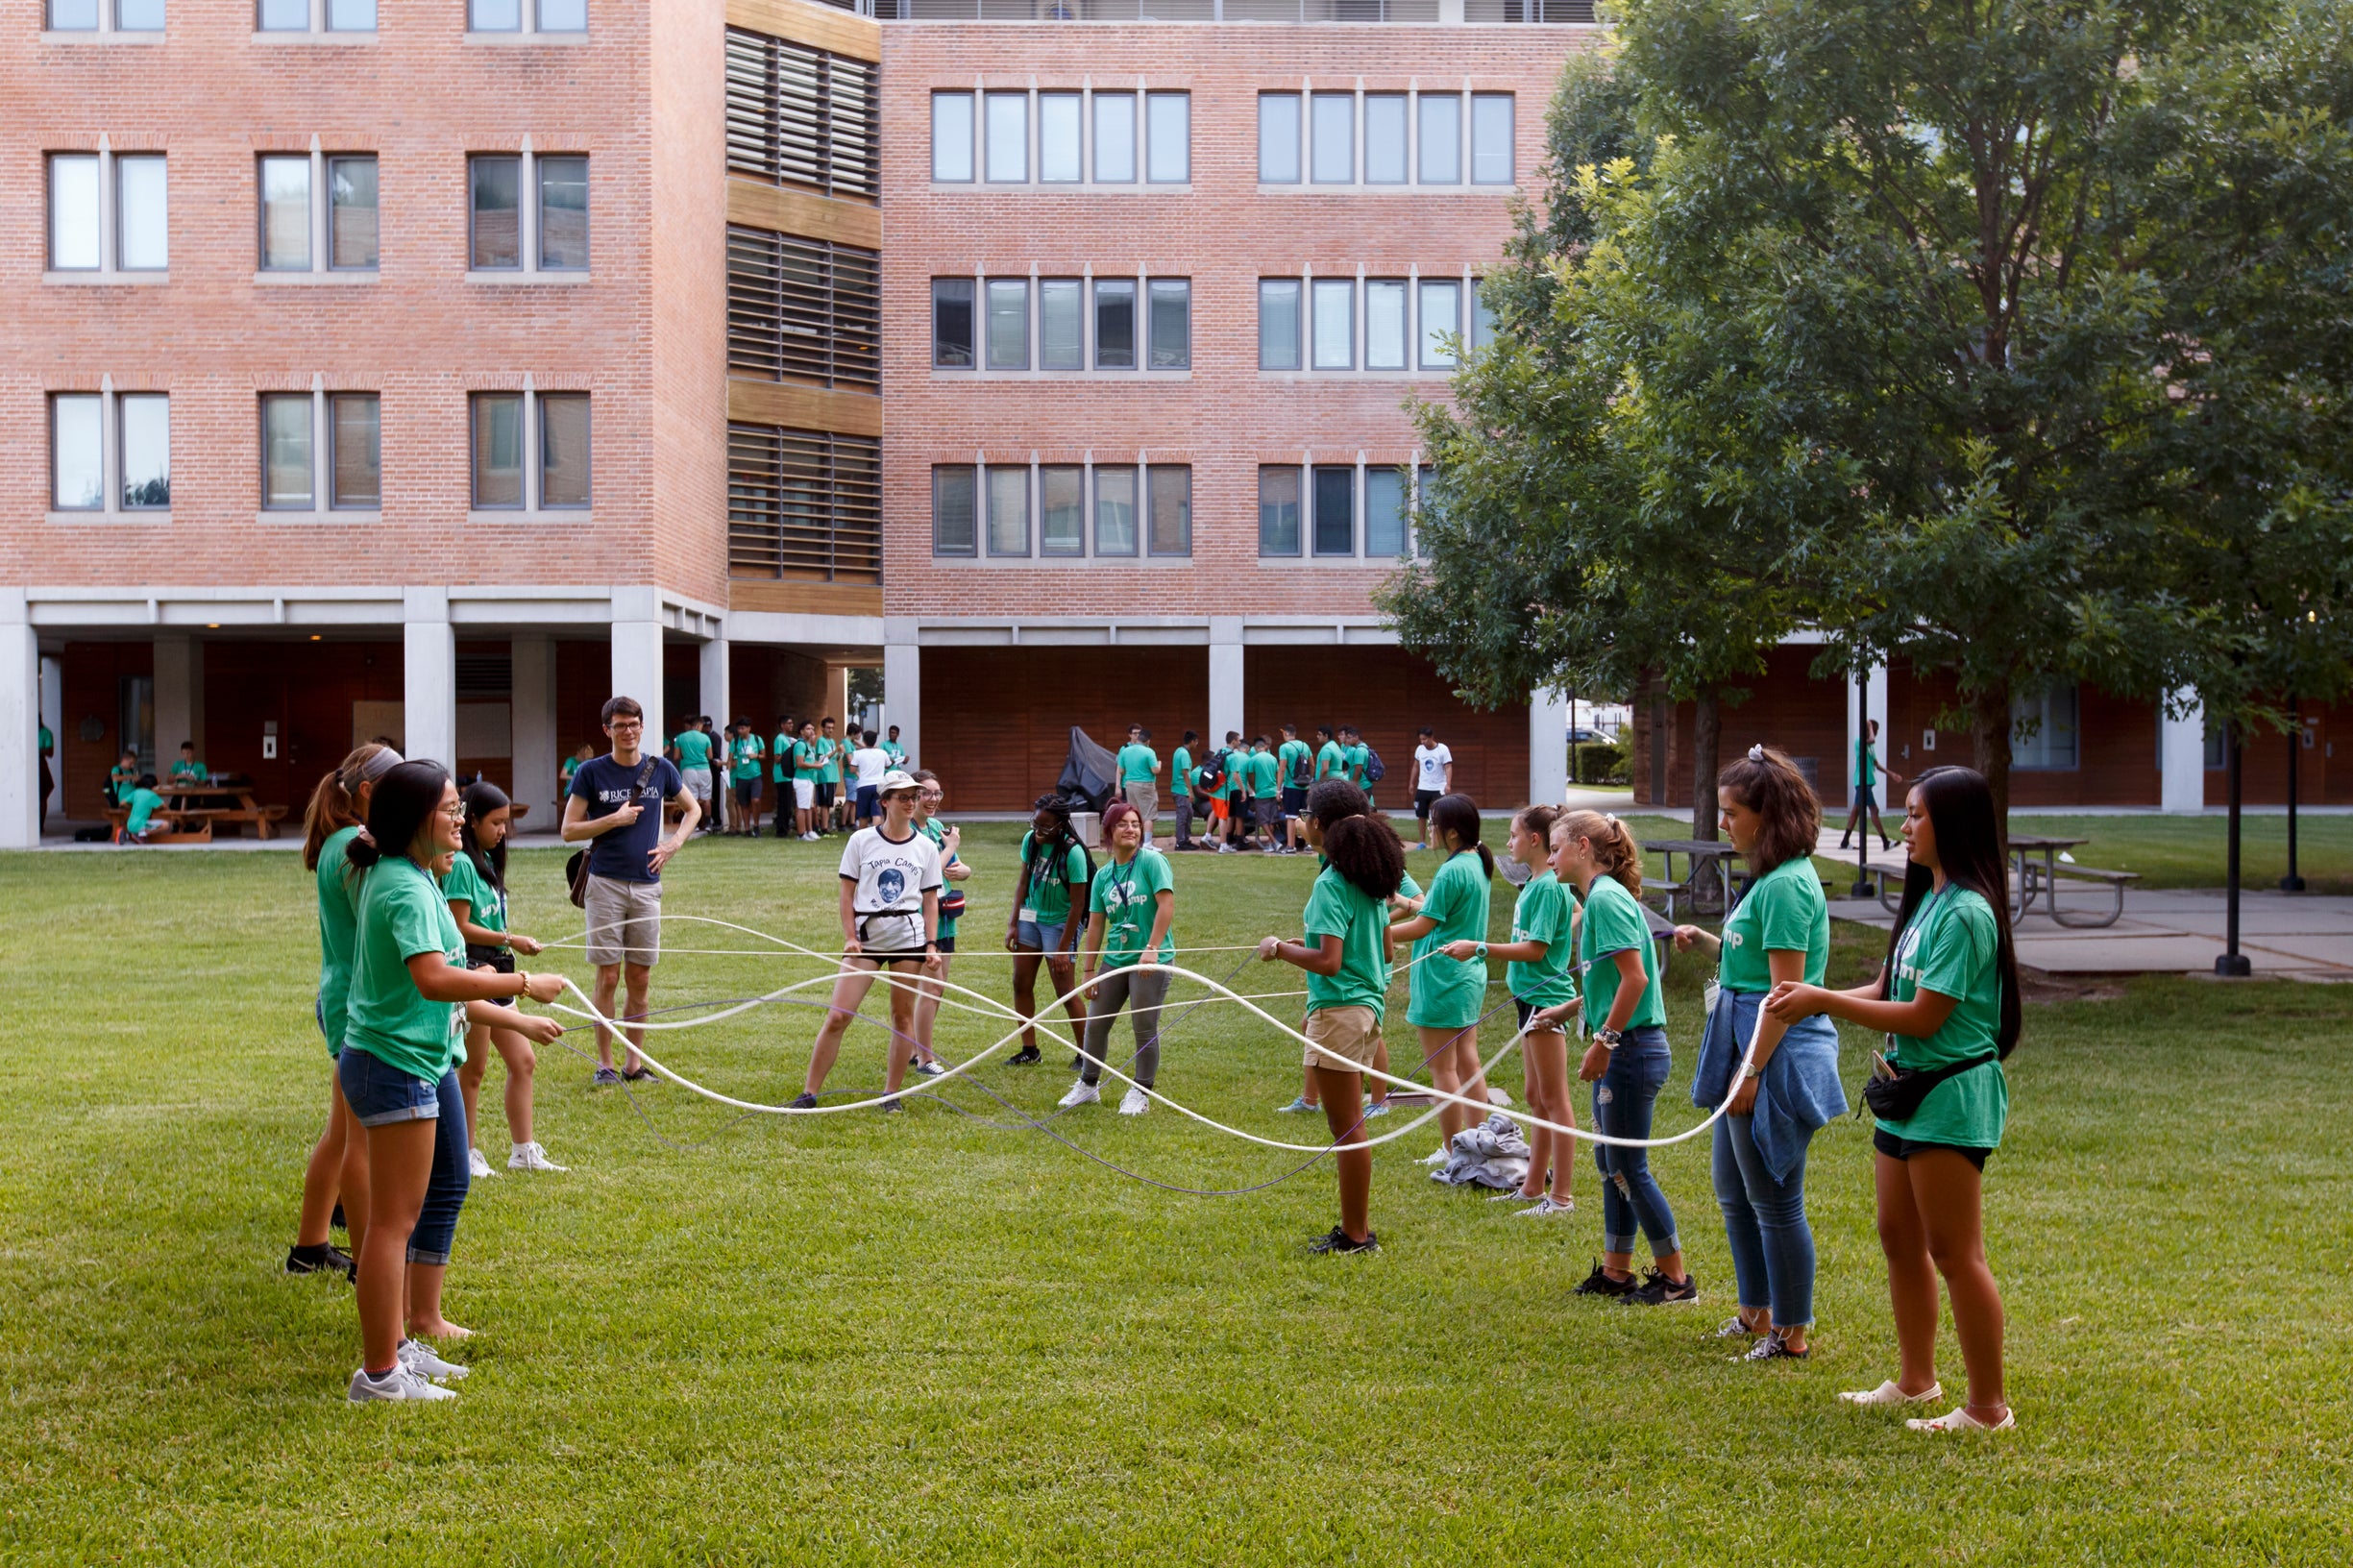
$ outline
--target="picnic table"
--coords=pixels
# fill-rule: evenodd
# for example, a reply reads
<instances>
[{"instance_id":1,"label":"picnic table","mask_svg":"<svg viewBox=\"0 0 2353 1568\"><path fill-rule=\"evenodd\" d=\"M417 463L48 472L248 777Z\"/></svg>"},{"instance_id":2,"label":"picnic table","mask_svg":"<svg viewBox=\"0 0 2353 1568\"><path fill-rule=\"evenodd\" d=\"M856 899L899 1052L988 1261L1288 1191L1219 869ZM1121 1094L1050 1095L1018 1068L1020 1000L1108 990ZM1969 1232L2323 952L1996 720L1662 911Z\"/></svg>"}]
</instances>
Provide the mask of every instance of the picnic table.
<instances>
[{"instance_id":1,"label":"picnic table","mask_svg":"<svg viewBox=\"0 0 2353 1568\"><path fill-rule=\"evenodd\" d=\"M263 805L255 800L250 782L229 774L201 782L180 781L160 784L158 791L179 820L200 819L207 823L228 821L253 824L257 838L267 840L275 836L277 822L284 818L288 809L282 805Z\"/></svg>"},{"instance_id":2,"label":"picnic table","mask_svg":"<svg viewBox=\"0 0 2353 1568\"><path fill-rule=\"evenodd\" d=\"M1736 852L1724 841L1656 840L1646 843L1643 847L1662 855L1662 878L1655 890L1664 894L1666 918L1673 920L1678 896L1688 896L1695 914L1703 911L1698 887L1712 872L1720 887L1720 900L1716 912L1728 917L1738 901L1731 868ZM1674 872L1674 859L1680 854L1687 862L1683 878L1679 881Z\"/></svg>"},{"instance_id":3,"label":"picnic table","mask_svg":"<svg viewBox=\"0 0 2353 1568\"><path fill-rule=\"evenodd\" d=\"M2088 842L2082 838L2066 838L2012 833L2007 844L2017 878L2016 918L2022 919L2031 909L2038 890L2044 894L2047 911L2055 921L2059 919L2055 892L2059 854ZM2041 856L2039 875L2032 857Z\"/></svg>"}]
</instances>

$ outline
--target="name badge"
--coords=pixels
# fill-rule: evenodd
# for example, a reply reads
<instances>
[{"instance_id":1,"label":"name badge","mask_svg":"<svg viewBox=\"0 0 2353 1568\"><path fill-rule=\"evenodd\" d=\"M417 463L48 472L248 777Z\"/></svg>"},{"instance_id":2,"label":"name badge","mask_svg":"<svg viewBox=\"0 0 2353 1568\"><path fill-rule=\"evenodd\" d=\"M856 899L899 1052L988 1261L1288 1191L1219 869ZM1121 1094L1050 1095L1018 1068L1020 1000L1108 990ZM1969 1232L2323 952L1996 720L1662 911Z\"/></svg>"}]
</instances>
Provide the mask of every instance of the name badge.
<instances>
[{"instance_id":1,"label":"name badge","mask_svg":"<svg viewBox=\"0 0 2353 1568\"><path fill-rule=\"evenodd\" d=\"M1018 911L1018 920L1034 924L1038 923L1037 912L1034 908L1024 907Z\"/></svg>"}]
</instances>

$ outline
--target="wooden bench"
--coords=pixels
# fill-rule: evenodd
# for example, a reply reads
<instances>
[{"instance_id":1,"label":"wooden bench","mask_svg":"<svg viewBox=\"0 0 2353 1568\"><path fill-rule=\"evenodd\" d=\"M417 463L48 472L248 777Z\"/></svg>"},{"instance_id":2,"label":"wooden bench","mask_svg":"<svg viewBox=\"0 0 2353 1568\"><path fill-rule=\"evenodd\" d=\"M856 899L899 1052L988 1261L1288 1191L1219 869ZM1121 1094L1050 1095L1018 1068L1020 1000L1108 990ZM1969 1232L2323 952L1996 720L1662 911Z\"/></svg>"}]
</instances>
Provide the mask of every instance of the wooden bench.
<instances>
[{"instance_id":1,"label":"wooden bench","mask_svg":"<svg viewBox=\"0 0 2353 1568\"><path fill-rule=\"evenodd\" d=\"M275 837L276 825L286 817L288 808L282 805L261 805L251 808L203 808L202 813L215 822L251 823L255 826L256 837L266 840Z\"/></svg>"},{"instance_id":2,"label":"wooden bench","mask_svg":"<svg viewBox=\"0 0 2353 1568\"><path fill-rule=\"evenodd\" d=\"M2112 905L2104 915L2092 918L2074 918L2059 909L2055 895L2056 884L2054 879L2048 907L2057 923L2073 928L2103 928L2114 924L2121 916L2125 888L2141 879L2140 873L2084 867L2062 862L2055 869L2056 876L2071 877L2107 885L2112 894Z\"/></svg>"},{"instance_id":3,"label":"wooden bench","mask_svg":"<svg viewBox=\"0 0 2353 1568\"><path fill-rule=\"evenodd\" d=\"M204 811L159 808L150 815L150 829L144 843L149 845L208 844L214 842L210 818L215 814ZM115 807L107 809L106 815L116 829L126 828L130 813L128 808ZM155 825L158 821L171 824L168 831L158 831ZM192 830L184 826L191 821L197 824Z\"/></svg>"}]
</instances>

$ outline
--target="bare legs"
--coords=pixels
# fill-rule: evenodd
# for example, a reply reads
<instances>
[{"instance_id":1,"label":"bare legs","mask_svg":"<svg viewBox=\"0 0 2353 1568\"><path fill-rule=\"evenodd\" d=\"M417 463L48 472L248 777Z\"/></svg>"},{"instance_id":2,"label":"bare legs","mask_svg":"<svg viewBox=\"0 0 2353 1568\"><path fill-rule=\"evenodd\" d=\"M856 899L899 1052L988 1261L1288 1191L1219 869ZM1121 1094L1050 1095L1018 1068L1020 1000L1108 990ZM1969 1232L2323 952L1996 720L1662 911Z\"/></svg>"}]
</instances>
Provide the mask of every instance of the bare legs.
<instances>
[{"instance_id":1,"label":"bare legs","mask_svg":"<svg viewBox=\"0 0 2353 1568\"><path fill-rule=\"evenodd\" d=\"M1544 1120L1571 1126L1576 1125L1568 1073L1566 1035L1559 1031L1531 1031L1523 1037L1524 1087L1532 1115ZM1521 1195L1532 1200L1545 1196L1549 1183L1551 1196L1561 1205L1571 1202L1576 1163L1575 1139L1540 1127L1526 1129L1532 1154Z\"/></svg>"},{"instance_id":2,"label":"bare legs","mask_svg":"<svg viewBox=\"0 0 2353 1568\"><path fill-rule=\"evenodd\" d=\"M602 1017L616 1017L613 1007L616 989L625 975L626 1009L617 1017L626 1019L645 1017L650 989L650 967L629 963L619 965L598 965L594 992L595 1010ZM625 1028L630 1048L626 1056L625 1071L638 1072L642 1066L638 1048L643 1046L645 1030L642 1026ZM612 1066L612 1033L601 1022L597 1029L599 1067L609 1069Z\"/></svg>"},{"instance_id":3,"label":"bare legs","mask_svg":"<svg viewBox=\"0 0 2353 1568\"><path fill-rule=\"evenodd\" d=\"M397 1350L406 1323L409 1276L406 1248L424 1201L432 1164L436 1129L433 1119L416 1119L360 1130L368 1146L368 1164L374 1179L364 1237L354 1236L357 1268L356 1294L363 1344L363 1366L373 1375L381 1375L397 1365Z\"/></svg>"},{"instance_id":4,"label":"bare legs","mask_svg":"<svg viewBox=\"0 0 2353 1568\"><path fill-rule=\"evenodd\" d=\"M881 969L879 960L856 957L846 959L832 993L829 1010L814 1044L804 1087L807 1093L819 1093L838 1056L841 1041ZM887 1046L886 1093L897 1094L907 1069L909 1045L915 1040L919 961L896 961L889 982L893 1035Z\"/></svg>"},{"instance_id":5,"label":"bare legs","mask_svg":"<svg viewBox=\"0 0 2353 1568\"><path fill-rule=\"evenodd\" d=\"M1456 1029L1417 1026L1418 1041L1431 1071L1434 1086L1443 1093L1452 1093L1483 1103L1487 1091L1478 1052L1477 1024ZM1438 1119L1449 1147L1455 1135L1484 1120L1484 1114L1471 1107L1441 1100Z\"/></svg>"},{"instance_id":6,"label":"bare legs","mask_svg":"<svg viewBox=\"0 0 2353 1568\"><path fill-rule=\"evenodd\" d=\"M352 1144L359 1145L359 1158L364 1171L364 1139L353 1137L355 1129L338 1080L331 1065L331 1105L328 1122L314 1147L306 1169L302 1206L298 1226L297 1246L308 1247L325 1245L330 1241L331 1214L342 1189L342 1171L350 1157L348 1150ZM357 1205L347 1205L346 1221L364 1225L364 1215L354 1213Z\"/></svg>"},{"instance_id":7,"label":"bare legs","mask_svg":"<svg viewBox=\"0 0 2353 1568\"><path fill-rule=\"evenodd\" d=\"M944 989L953 954L941 954L931 976L919 982L915 1013L916 1054L924 1064L936 1064L937 1058L933 1043L936 1019L944 999Z\"/></svg>"},{"instance_id":8,"label":"bare legs","mask_svg":"<svg viewBox=\"0 0 2353 1568\"><path fill-rule=\"evenodd\" d=\"M1035 990L1038 971L1042 959L1057 996L1065 997L1064 1008L1072 1024L1072 1042L1084 1038L1086 1009L1083 1000L1069 994L1075 986L1075 968L1069 952L1059 948L1050 954L1029 949L1018 949L1014 960L1012 980L1015 1003L1024 1020L1021 1032L1023 1052L1037 1052L1036 1023L1038 1012Z\"/></svg>"},{"instance_id":9,"label":"bare legs","mask_svg":"<svg viewBox=\"0 0 2353 1568\"><path fill-rule=\"evenodd\" d=\"M1941 1275L1950 1303L1967 1376L1969 1414L1989 1424L1998 1423L2007 1411L2003 1368L2003 1305L1984 1255L1981 1204L1982 1175L1967 1158L1952 1150L1923 1150L1900 1162L1883 1153L1874 1155L1879 1235L1888 1264L1890 1292L1900 1355L1900 1387L1908 1394L1922 1393L1937 1382L1934 1360L1938 1317L1937 1281Z\"/></svg>"},{"instance_id":10,"label":"bare legs","mask_svg":"<svg viewBox=\"0 0 2353 1568\"><path fill-rule=\"evenodd\" d=\"M1361 1077L1358 1071L1318 1066L1311 1068L1333 1138L1340 1146L1334 1156L1337 1181L1342 1231L1350 1240L1361 1242L1369 1236L1368 1212L1371 1155L1362 1124Z\"/></svg>"},{"instance_id":11,"label":"bare legs","mask_svg":"<svg viewBox=\"0 0 2353 1568\"><path fill-rule=\"evenodd\" d=\"M529 1041L514 1031L474 1025L468 1032L468 1061L459 1067L459 1085L465 1107L470 1147L478 1148L478 1091L486 1072L490 1049L494 1049L506 1066L503 1106L512 1144L532 1142L532 1093L536 1056Z\"/></svg>"}]
</instances>

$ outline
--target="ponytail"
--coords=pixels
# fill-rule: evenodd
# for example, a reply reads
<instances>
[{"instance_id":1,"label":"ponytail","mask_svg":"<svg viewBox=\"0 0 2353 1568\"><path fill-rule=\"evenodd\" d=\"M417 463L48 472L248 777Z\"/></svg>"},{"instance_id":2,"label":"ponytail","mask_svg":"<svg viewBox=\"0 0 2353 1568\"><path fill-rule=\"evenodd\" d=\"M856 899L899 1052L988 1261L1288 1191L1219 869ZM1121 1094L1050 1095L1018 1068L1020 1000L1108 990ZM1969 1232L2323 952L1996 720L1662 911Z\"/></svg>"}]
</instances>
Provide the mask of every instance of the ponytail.
<instances>
[{"instance_id":1,"label":"ponytail","mask_svg":"<svg viewBox=\"0 0 2353 1568\"><path fill-rule=\"evenodd\" d=\"M379 778L403 760L397 750L380 743L370 742L351 751L338 767L320 778L305 810L303 860L306 870L315 871L326 841L331 834L361 822L356 797L359 789Z\"/></svg>"},{"instance_id":2,"label":"ponytail","mask_svg":"<svg viewBox=\"0 0 2353 1568\"><path fill-rule=\"evenodd\" d=\"M1639 898L1642 888L1641 846L1617 817L1588 810L1575 810L1556 817L1552 826L1553 833L1563 833L1570 840L1585 839L1591 845L1597 869Z\"/></svg>"},{"instance_id":3,"label":"ponytail","mask_svg":"<svg viewBox=\"0 0 2353 1568\"><path fill-rule=\"evenodd\" d=\"M1480 856L1486 880L1491 881L1495 874L1495 862L1491 851L1482 841L1482 820L1476 803L1466 794L1449 794L1440 797L1430 806L1429 819L1432 828L1440 834L1453 833L1463 849L1475 849Z\"/></svg>"},{"instance_id":4,"label":"ponytail","mask_svg":"<svg viewBox=\"0 0 2353 1568\"><path fill-rule=\"evenodd\" d=\"M1532 804L1521 809L1512 820L1515 827L1524 828L1549 843L1552 827L1565 813L1565 808L1543 804Z\"/></svg>"},{"instance_id":5,"label":"ponytail","mask_svg":"<svg viewBox=\"0 0 2353 1568\"><path fill-rule=\"evenodd\" d=\"M436 761L403 761L379 779L370 801L365 837L354 840L347 854L353 866L364 872L385 858L405 856L452 782L451 773Z\"/></svg>"},{"instance_id":6,"label":"ponytail","mask_svg":"<svg viewBox=\"0 0 2353 1568\"><path fill-rule=\"evenodd\" d=\"M461 852L469 858L485 881L501 894L505 892L503 876L506 863L506 844L502 837L496 846L486 849L479 841L476 825L494 811L510 806L509 797L496 785L486 780L478 780L462 792L464 819L461 834Z\"/></svg>"}]
</instances>

